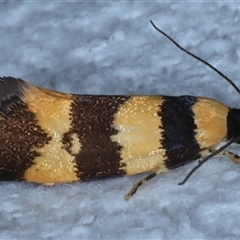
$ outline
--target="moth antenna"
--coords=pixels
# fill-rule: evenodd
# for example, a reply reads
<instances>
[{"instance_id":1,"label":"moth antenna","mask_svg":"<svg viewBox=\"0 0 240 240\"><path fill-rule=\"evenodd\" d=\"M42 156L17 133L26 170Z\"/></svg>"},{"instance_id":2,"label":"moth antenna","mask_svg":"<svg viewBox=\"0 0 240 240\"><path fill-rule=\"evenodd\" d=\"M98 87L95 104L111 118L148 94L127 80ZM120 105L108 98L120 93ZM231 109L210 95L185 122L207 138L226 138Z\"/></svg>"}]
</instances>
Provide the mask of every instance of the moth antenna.
<instances>
[{"instance_id":1,"label":"moth antenna","mask_svg":"<svg viewBox=\"0 0 240 240\"><path fill-rule=\"evenodd\" d=\"M210 154L204 158L200 161L199 161L198 165L193 168L184 179L182 182L178 183L178 185L183 185L197 169L201 166L208 160L214 156L218 154L229 146L233 143L238 141L240 140L240 136L239 136L235 138L234 138L221 147Z\"/></svg>"},{"instance_id":2,"label":"moth antenna","mask_svg":"<svg viewBox=\"0 0 240 240\"><path fill-rule=\"evenodd\" d=\"M215 71L217 73L232 85L232 86L240 95L240 90L232 80L230 79L220 71L212 65L206 61L192 53L181 46L174 40L168 35L157 27L153 22L151 19L150 22L155 29L171 41L176 47L180 49L184 52L201 62L206 65L211 69Z\"/></svg>"}]
</instances>

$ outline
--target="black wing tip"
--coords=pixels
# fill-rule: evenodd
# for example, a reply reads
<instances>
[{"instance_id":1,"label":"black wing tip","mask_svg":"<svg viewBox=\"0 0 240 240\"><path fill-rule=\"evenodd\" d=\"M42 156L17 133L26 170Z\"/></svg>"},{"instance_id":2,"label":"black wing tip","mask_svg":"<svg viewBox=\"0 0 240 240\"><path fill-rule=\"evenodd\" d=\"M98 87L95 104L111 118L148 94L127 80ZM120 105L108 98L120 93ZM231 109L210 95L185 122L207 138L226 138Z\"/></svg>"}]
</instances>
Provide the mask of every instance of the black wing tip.
<instances>
[{"instance_id":1,"label":"black wing tip","mask_svg":"<svg viewBox=\"0 0 240 240\"><path fill-rule=\"evenodd\" d=\"M26 82L23 80L19 78L9 77L0 77L0 102L3 100L8 98L8 96L17 95L22 94L22 93L27 86Z\"/></svg>"},{"instance_id":2,"label":"black wing tip","mask_svg":"<svg viewBox=\"0 0 240 240\"><path fill-rule=\"evenodd\" d=\"M22 97L23 98L24 89L26 89L27 85L25 81L19 78L15 78L10 76L8 77L2 76L4 77L0 77L0 112L3 114L7 114L14 106L19 104L21 102L23 103Z\"/></svg>"},{"instance_id":3,"label":"black wing tip","mask_svg":"<svg viewBox=\"0 0 240 240\"><path fill-rule=\"evenodd\" d=\"M24 80L20 78L16 78L11 76L2 76L4 77L0 77L0 82L8 82L6 81L10 82L14 82L16 83L23 82L21 83L26 82Z\"/></svg>"}]
</instances>

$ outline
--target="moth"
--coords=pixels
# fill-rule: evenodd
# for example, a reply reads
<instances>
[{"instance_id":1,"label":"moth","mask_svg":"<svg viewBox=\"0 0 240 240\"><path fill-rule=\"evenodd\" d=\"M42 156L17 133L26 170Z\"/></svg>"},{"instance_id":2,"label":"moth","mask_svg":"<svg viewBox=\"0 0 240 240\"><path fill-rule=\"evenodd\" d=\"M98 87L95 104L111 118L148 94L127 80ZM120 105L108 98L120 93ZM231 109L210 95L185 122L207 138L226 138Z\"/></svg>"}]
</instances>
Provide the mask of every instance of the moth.
<instances>
[{"instance_id":1,"label":"moth","mask_svg":"<svg viewBox=\"0 0 240 240\"><path fill-rule=\"evenodd\" d=\"M125 95L117 96L67 94L35 86L19 78L7 77L1 77L0 83L0 181L23 181L34 182L46 185L52 185L58 183L64 183L95 180L109 177L126 176L147 172L150 174L135 184L130 192L125 196L126 200L133 195L142 184L160 173L177 168L197 159L202 158L198 166L194 168L182 183L202 164L210 158L218 154L226 155L235 163L240 163L240 157L224 149L231 144L240 141L240 110L228 107L213 99L203 97L185 96L129 96ZM153 26L182 50L207 65L223 77L239 91L233 82L211 65L180 46L166 34L156 27L151 20ZM220 143L224 143L220 148Z\"/></svg>"}]
</instances>

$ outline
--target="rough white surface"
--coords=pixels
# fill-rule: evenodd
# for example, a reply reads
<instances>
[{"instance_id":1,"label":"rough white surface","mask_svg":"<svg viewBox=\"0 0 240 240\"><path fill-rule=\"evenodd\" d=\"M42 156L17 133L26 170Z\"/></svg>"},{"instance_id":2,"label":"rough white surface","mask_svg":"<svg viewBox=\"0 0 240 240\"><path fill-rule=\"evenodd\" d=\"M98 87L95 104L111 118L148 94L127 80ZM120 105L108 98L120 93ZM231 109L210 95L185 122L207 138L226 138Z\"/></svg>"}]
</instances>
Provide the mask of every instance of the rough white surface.
<instances>
[{"instance_id":1,"label":"rough white surface","mask_svg":"<svg viewBox=\"0 0 240 240\"><path fill-rule=\"evenodd\" d=\"M149 22L150 18L163 30L189 50L200 56L220 69L240 86L239 74L240 40L240 3L217 2L213 3L189 2L170 2L166 3L150 1L96 2L69 3L59 2L12 2L0 3L0 75L20 77L40 86L66 92L93 94L148 94L208 96L219 100L232 107L239 107L240 97L229 84L208 68L180 51L164 37L154 30ZM158 176L143 186L133 198L126 202L123 197L142 176L137 176L112 179L97 182L59 185L51 188L28 183L6 182L0 184L0 239L157 239L240 239L240 167L234 164L226 158L214 158L201 167L183 187L177 185L197 162Z\"/></svg>"}]
</instances>

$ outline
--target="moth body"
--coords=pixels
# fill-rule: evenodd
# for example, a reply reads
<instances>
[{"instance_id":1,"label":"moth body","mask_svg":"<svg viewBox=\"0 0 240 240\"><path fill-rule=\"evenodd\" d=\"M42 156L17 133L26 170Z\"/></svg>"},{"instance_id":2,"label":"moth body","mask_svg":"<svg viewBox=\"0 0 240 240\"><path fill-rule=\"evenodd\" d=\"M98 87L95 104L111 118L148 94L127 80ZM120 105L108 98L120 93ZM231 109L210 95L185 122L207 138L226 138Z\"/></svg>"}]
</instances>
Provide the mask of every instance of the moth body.
<instances>
[{"instance_id":1,"label":"moth body","mask_svg":"<svg viewBox=\"0 0 240 240\"><path fill-rule=\"evenodd\" d=\"M231 139L240 134L239 122L240 118L240 110L228 108L224 104L209 98L186 96L173 97L169 96L99 96L66 94L37 87L20 79L9 77L0 78L0 167L0 180L5 181L22 180L49 185L59 183L94 180L103 178L130 175L147 172L156 174L176 168L206 155L220 143ZM236 163L236 158L232 157Z\"/></svg>"}]
</instances>

